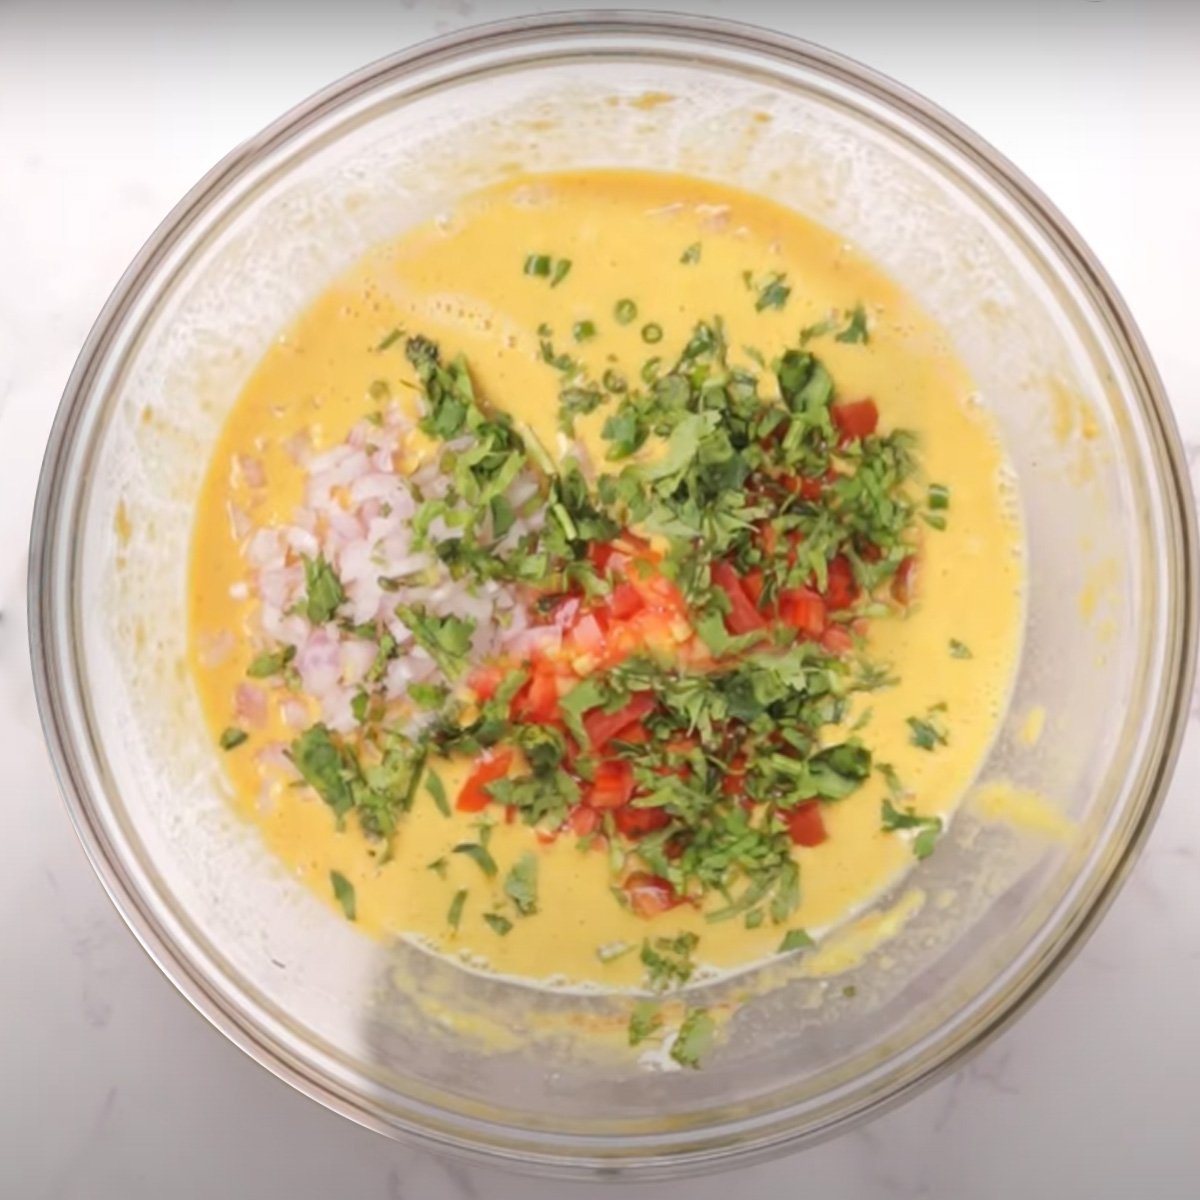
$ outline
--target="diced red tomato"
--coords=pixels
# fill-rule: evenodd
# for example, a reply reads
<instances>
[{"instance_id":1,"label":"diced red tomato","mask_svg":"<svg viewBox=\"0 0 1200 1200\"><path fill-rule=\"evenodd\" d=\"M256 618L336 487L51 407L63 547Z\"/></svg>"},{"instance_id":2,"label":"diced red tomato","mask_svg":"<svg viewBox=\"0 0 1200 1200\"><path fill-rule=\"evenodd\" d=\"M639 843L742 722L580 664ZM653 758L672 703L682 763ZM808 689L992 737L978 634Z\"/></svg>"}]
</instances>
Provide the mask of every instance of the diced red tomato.
<instances>
[{"instance_id":1,"label":"diced red tomato","mask_svg":"<svg viewBox=\"0 0 1200 1200\"><path fill-rule=\"evenodd\" d=\"M820 844L826 840L828 836L824 826L819 801L810 801L785 814L785 819L790 837L794 844L806 847L812 847Z\"/></svg>"},{"instance_id":2,"label":"diced red tomato","mask_svg":"<svg viewBox=\"0 0 1200 1200\"><path fill-rule=\"evenodd\" d=\"M599 651L604 645L604 632L596 618L593 614L589 613L580 617L570 630L570 637L575 646L585 653Z\"/></svg>"},{"instance_id":3,"label":"diced red tomato","mask_svg":"<svg viewBox=\"0 0 1200 1200\"><path fill-rule=\"evenodd\" d=\"M557 677L553 670L544 665L537 665L529 679L513 699L510 708L512 718L526 723L545 724L555 721L559 716Z\"/></svg>"},{"instance_id":4,"label":"diced red tomato","mask_svg":"<svg viewBox=\"0 0 1200 1200\"><path fill-rule=\"evenodd\" d=\"M475 669L471 674L468 680L468 685L478 698L482 701L490 700L504 679L505 671L499 666L495 664L485 664Z\"/></svg>"},{"instance_id":5,"label":"diced red tomato","mask_svg":"<svg viewBox=\"0 0 1200 1200\"><path fill-rule=\"evenodd\" d=\"M501 749L486 753L478 762L474 770L465 783L458 796L457 807L460 812L481 812L492 800L486 789L488 785L504 777L507 773L513 758L513 751L505 749Z\"/></svg>"},{"instance_id":6,"label":"diced red tomato","mask_svg":"<svg viewBox=\"0 0 1200 1200\"><path fill-rule=\"evenodd\" d=\"M756 607L761 607L761 601L765 580L764 573L759 567L746 572L741 581L742 588Z\"/></svg>"},{"instance_id":7,"label":"diced red tomato","mask_svg":"<svg viewBox=\"0 0 1200 1200\"><path fill-rule=\"evenodd\" d=\"M728 769L721 782L722 793L732 799L741 797L744 784L746 758L744 754L736 754L729 764Z\"/></svg>"},{"instance_id":8,"label":"diced red tomato","mask_svg":"<svg viewBox=\"0 0 1200 1200\"><path fill-rule=\"evenodd\" d=\"M827 606L832 612L850 607L858 597L859 587L849 560L845 555L837 554L827 565L827 584L824 594Z\"/></svg>"},{"instance_id":9,"label":"diced red tomato","mask_svg":"<svg viewBox=\"0 0 1200 1200\"><path fill-rule=\"evenodd\" d=\"M568 815L566 823L568 827L575 836L582 838L592 834L599 828L601 821L601 813L596 809L580 803L573 808Z\"/></svg>"},{"instance_id":10,"label":"diced red tomato","mask_svg":"<svg viewBox=\"0 0 1200 1200\"><path fill-rule=\"evenodd\" d=\"M620 621L626 620L645 607L645 601L640 591L633 584L626 582L617 584L607 602L607 608L613 619Z\"/></svg>"},{"instance_id":11,"label":"diced red tomato","mask_svg":"<svg viewBox=\"0 0 1200 1200\"><path fill-rule=\"evenodd\" d=\"M766 621L742 585L733 566L721 560L717 560L711 565L712 582L724 592L730 603L731 611L724 619L728 633L737 636L765 629Z\"/></svg>"},{"instance_id":12,"label":"diced red tomato","mask_svg":"<svg viewBox=\"0 0 1200 1200\"><path fill-rule=\"evenodd\" d=\"M795 588L781 591L778 602L779 614L782 621L804 636L816 639L821 637L825 630L827 622L826 603L819 594L807 588Z\"/></svg>"},{"instance_id":13,"label":"diced red tomato","mask_svg":"<svg viewBox=\"0 0 1200 1200\"><path fill-rule=\"evenodd\" d=\"M614 811L614 822L619 832L630 839L636 839L666 827L671 821L670 813L660 807L636 807L632 805L627 805Z\"/></svg>"},{"instance_id":14,"label":"diced red tomato","mask_svg":"<svg viewBox=\"0 0 1200 1200\"><path fill-rule=\"evenodd\" d=\"M844 440L852 440L864 438L875 432L878 424L878 410L874 401L869 399L836 403L831 406L831 415L834 423Z\"/></svg>"},{"instance_id":15,"label":"diced red tomato","mask_svg":"<svg viewBox=\"0 0 1200 1200\"><path fill-rule=\"evenodd\" d=\"M907 605L912 601L916 563L914 556L910 555L901 562L892 581L891 592L894 599L902 605Z\"/></svg>"},{"instance_id":16,"label":"diced red tomato","mask_svg":"<svg viewBox=\"0 0 1200 1200\"><path fill-rule=\"evenodd\" d=\"M833 624L828 627L821 636L821 642L824 649L833 654L845 654L853 648L853 638L850 631L843 625Z\"/></svg>"},{"instance_id":17,"label":"diced red tomato","mask_svg":"<svg viewBox=\"0 0 1200 1200\"><path fill-rule=\"evenodd\" d=\"M617 809L627 804L632 797L634 789L633 766L623 759L612 759L599 763L585 797L585 802L594 809Z\"/></svg>"},{"instance_id":18,"label":"diced red tomato","mask_svg":"<svg viewBox=\"0 0 1200 1200\"><path fill-rule=\"evenodd\" d=\"M657 699L651 691L636 692L623 707L613 712L606 712L599 708L593 709L583 715L582 722L590 744L594 750L600 750L608 742L632 724L642 721L657 705Z\"/></svg>"},{"instance_id":19,"label":"diced red tomato","mask_svg":"<svg viewBox=\"0 0 1200 1200\"><path fill-rule=\"evenodd\" d=\"M816 502L821 499L823 488L823 480L804 477L790 477L784 482L788 489L805 501Z\"/></svg>"},{"instance_id":20,"label":"diced red tomato","mask_svg":"<svg viewBox=\"0 0 1200 1200\"><path fill-rule=\"evenodd\" d=\"M662 877L641 871L636 871L627 876L622 886L630 903L631 910L637 915L649 919L671 909L682 902L671 883Z\"/></svg>"}]
</instances>

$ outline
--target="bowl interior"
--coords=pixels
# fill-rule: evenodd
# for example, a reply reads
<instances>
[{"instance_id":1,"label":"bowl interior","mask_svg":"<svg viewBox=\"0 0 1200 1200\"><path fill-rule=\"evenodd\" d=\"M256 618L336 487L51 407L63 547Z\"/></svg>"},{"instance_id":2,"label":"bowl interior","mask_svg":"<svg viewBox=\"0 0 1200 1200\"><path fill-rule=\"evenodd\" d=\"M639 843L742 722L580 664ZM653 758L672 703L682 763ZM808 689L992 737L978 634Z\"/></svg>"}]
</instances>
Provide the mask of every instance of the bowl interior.
<instances>
[{"instance_id":1,"label":"bowl interior","mask_svg":"<svg viewBox=\"0 0 1200 1200\"><path fill-rule=\"evenodd\" d=\"M384 1131L416 1129L443 1141L542 1162L693 1161L825 1132L916 1082L989 1031L1065 950L1121 870L1143 827L1191 657L1183 605L1191 573L1171 442L1149 380L1095 281L1032 201L1002 179L979 148L864 74L810 47L782 48L744 33L618 21L520 29L394 61L351 81L233 157L174 216L115 298L74 380L40 499L42 694L84 837L124 912L185 991L250 1051L312 1094ZM919 890L921 907L894 938L845 975L825 980L780 967L714 987L750 997L705 1071L650 1072L587 1041L586 1020L629 1003L599 996L553 995L467 973L412 949L370 943L290 880L233 814L185 664L187 565L194 503L217 431L249 372L280 329L365 249L510 173L603 166L682 171L760 192L832 227L874 259L945 325L1001 429L1025 514L1028 622L1008 712L979 780L1002 779L1041 794L1076 832L1054 840L990 819L969 801L942 847L903 888ZM1045 710L1041 740L1027 737L1031 711Z\"/></svg>"}]
</instances>

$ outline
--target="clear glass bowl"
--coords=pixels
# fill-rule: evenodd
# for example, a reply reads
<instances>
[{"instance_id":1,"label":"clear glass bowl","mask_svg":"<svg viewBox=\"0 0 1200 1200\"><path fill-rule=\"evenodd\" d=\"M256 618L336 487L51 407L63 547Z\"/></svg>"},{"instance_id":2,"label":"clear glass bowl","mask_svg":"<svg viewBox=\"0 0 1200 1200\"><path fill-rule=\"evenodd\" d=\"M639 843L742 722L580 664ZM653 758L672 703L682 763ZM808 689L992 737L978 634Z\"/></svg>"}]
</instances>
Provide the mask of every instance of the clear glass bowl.
<instances>
[{"instance_id":1,"label":"clear glass bowl","mask_svg":"<svg viewBox=\"0 0 1200 1200\"><path fill-rule=\"evenodd\" d=\"M1056 974L1112 898L1152 823L1179 746L1195 651L1196 556L1191 501L1176 434L1158 378L1129 315L1096 261L1042 195L972 133L899 85L814 46L728 23L615 14L526 20L470 31L379 62L304 104L222 162L176 208L125 274L86 343L56 420L36 502L30 570L33 660L45 729L73 818L94 865L126 921L183 994L235 1043L308 1095L374 1129L524 1166L574 1172L629 1167L642 1176L708 1168L810 1142L909 1094L978 1049ZM1025 512L1029 577L1027 629L1009 710L980 779L1003 778L1043 793L1077 828L1071 840L1045 840L983 819L970 803L912 882L929 899L900 933L859 966L831 981L776 967L706 990L747 1000L703 1072L647 1071L586 1037L587 1022L622 1011L626 998L551 995L470 974L412 949L370 943L288 877L232 812L184 662L188 546L195 498L214 438L247 373L290 317L369 246L450 205L458 195L515 171L619 165L686 171L762 192L842 232L897 278L947 327L1002 429ZM1045 734L1034 746L1024 733L1038 705L1046 710Z\"/></svg>"}]
</instances>

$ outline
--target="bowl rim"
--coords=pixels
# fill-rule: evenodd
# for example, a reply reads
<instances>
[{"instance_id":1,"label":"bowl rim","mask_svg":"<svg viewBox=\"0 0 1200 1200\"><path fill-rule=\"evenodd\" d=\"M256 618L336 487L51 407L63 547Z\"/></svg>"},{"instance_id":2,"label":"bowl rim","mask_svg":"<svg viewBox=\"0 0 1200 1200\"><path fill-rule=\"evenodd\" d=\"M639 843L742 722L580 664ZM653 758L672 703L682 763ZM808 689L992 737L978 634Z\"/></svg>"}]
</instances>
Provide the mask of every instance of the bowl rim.
<instances>
[{"instance_id":1,"label":"bowl rim","mask_svg":"<svg viewBox=\"0 0 1200 1200\"><path fill-rule=\"evenodd\" d=\"M1017 167L964 124L913 90L840 53L775 30L720 18L643 11L590 10L525 16L479 24L420 42L361 67L303 100L225 156L192 187L159 224L122 275L89 332L67 382L50 434L38 483L31 527L27 589L31 664L43 732L68 813L93 869L131 932L173 985L214 1027L272 1073L312 1099L378 1133L403 1136L489 1164L560 1173L583 1171L609 1174L629 1167L670 1176L745 1163L827 1138L896 1106L958 1067L1002 1032L1046 990L1081 948L1123 885L1160 811L1181 745L1195 668L1197 637L1197 535L1189 472L1166 394L1145 343L1119 291L1072 225ZM93 800L82 777L81 757L63 717L64 697L75 683L62 677L60 639L46 595L58 539L62 466L81 433L94 378L147 283L186 233L198 227L221 193L266 154L366 94L382 80L467 60L484 51L577 40L581 54L592 35L643 35L712 51L745 52L783 67L805 66L917 122L923 131L979 168L1051 241L1104 316L1142 386L1137 395L1161 465L1167 541L1176 544L1180 588L1163 623L1170 710L1140 757L1141 794L1126 842L1087 907L1059 932L1052 953L1043 958L967 1038L945 1044L885 1092L838 1114L816 1131L766 1125L744 1140L722 1139L714 1126L708 1144L653 1145L646 1156L605 1157L585 1138L563 1139L563 1147L540 1152L526 1144L485 1142L419 1120L386 1118L296 1058L225 1000L174 942L113 855L111 841L92 815Z\"/></svg>"}]
</instances>

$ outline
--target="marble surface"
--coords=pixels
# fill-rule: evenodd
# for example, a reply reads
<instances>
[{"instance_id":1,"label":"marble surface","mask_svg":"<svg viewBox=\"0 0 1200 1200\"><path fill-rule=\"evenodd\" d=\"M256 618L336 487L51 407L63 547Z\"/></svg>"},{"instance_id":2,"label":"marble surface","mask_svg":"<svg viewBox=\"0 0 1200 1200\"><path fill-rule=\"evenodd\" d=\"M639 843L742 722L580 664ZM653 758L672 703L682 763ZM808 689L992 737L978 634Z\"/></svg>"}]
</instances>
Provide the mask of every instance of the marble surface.
<instances>
[{"instance_id":1,"label":"marble surface","mask_svg":"<svg viewBox=\"0 0 1200 1200\"><path fill-rule=\"evenodd\" d=\"M8 838L0 895L0 1196L78 1200L339 1195L394 1200L581 1197L593 1191L450 1165L356 1128L280 1084L208 1027L160 975L112 910L73 836L43 750L28 666L24 596L27 532L41 452L63 385L85 333L125 264L178 196L227 149L314 89L359 64L435 32L538 7L514 2L279 4L28 4L0 3L0 756ZM708 1200L733 1190L765 1200L802 1193L827 1197L1190 1197L1200 1194L1200 807L1200 730L1193 721L1167 807L1129 884L1081 956L1033 1011L965 1068L896 1112L796 1158L655 1190L655 1195ZM1200 463L1200 346L1192 302L1200 265L1200 171L1193 153L1200 120L1200 6L1127 0L1044 0L1040 3L780 4L742 0L738 15L823 41L900 78L964 118L1023 167L1078 225L1122 288L1161 366L1193 462ZM690 11L716 13L721 5L692 0Z\"/></svg>"}]
</instances>

